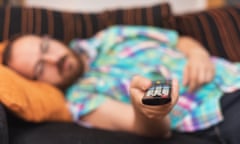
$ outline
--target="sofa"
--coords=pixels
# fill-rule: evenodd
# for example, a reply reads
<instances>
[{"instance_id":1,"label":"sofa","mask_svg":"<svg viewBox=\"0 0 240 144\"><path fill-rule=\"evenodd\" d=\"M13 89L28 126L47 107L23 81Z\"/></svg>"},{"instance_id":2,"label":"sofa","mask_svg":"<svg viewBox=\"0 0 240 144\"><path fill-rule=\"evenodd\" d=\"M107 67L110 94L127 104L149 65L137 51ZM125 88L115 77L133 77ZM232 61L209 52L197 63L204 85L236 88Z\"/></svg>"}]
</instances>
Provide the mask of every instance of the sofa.
<instances>
[{"instance_id":1,"label":"sofa","mask_svg":"<svg viewBox=\"0 0 240 144\"><path fill-rule=\"evenodd\" d=\"M219 56L234 61L240 61L240 52L239 48L240 40L240 6L238 5L206 10L205 11L175 15L172 13L171 6L167 3L162 3L147 7L136 7L124 9L120 9L108 10L97 13L78 13L59 11L41 8L15 7L0 7L0 41L8 40L15 35L22 34L35 34L42 35L47 34L54 38L62 41L67 44L71 39L79 37L84 38L90 37L100 30L112 25L120 24L135 25L146 25L174 29L178 31L180 35L187 35L192 37L201 42L212 55ZM202 144L212 144L217 143L217 140L205 140L198 136L174 131L172 138L166 140L164 139L143 137L123 132L102 130L91 128L86 128L70 122L30 122L18 117L4 105L0 103L0 144L50 144L118 144L122 143L141 144L150 143L155 144L159 143L164 144L183 144L187 143Z\"/></svg>"}]
</instances>

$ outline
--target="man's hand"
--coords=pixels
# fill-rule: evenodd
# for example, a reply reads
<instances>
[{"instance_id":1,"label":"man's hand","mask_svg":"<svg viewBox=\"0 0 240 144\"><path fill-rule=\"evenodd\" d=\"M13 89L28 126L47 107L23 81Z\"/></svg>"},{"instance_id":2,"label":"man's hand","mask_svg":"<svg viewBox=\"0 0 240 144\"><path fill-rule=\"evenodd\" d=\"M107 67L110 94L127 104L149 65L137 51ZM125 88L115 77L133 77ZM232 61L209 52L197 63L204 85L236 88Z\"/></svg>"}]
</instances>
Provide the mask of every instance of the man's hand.
<instances>
[{"instance_id":1,"label":"man's hand","mask_svg":"<svg viewBox=\"0 0 240 144\"><path fill-rule=\"evenodd\" d=\"M138 128L137 130L144 135L146 135L146 133L149 133L149 135L156 136L156 135L163 136L169 136L170 127L169 125L169 121L167 118L168 113L169 113L176 103L178 98L178 85L176 80L172 80L172 86L171 97L172 99L170 103L163 105L155 106L151 106L142 104L142 99L147 89L151 87L152 82L150 80L140 76L134 76L131 82L130 91L131 98L135 113L136 117L136 124Z\"/></svg>"},{"instance_id":2,"label":"man's hand","mask_svg":"<svg viewBox=\"0 0 240 144\"><path fill-rule=\"evenodd\" d=\"M151 106L142 104L142 99L147 89L151 87L152 82L148 79L140 76L134 76L131 82L130 91L132 102L135 108L142 113L142 114L150 119L160 119L166 116L171 110L176 103L178 98L178 85L176 80L173 80L172 82L172 86L171 97L172 99L170 103L164 105L156 106Z\"/></svg>"},{"instance_id":3,"label":"man's hand","mask_svg":"<svg viewBox=\"0 0 240 144\"><path fill-rule=\"evenodd\" d=\"M215 69L213 64L211 61L209 53L206 50L200 43L193 39L189 37L184 37L184 36L179 38L178 42L177 47L180 51L184 53L188 60L188 61L185 68L184 67L183 80L183 85L190 87L188 88L189 92L192 92L196 90L201 86L206 83L210 82L213 78L215 74Z\"/></svg>"},{"instance_id":4,"label":"man's hand","mask_svg":"<svg viewBox=\"0 0 240 144\"><path fill-rule=\"evenodd\" d=\"M215 72L214 66L210 59L210 58L209 54L201 49L195 49L195 51L192 51L192 53L188 55L188 61L185 68L184 67L183 81L183 85L188 86L189 88L189 92L192 92L196 90L201 86L206 83L210 82L213 79Z\"/></svg>"}]
</instances>

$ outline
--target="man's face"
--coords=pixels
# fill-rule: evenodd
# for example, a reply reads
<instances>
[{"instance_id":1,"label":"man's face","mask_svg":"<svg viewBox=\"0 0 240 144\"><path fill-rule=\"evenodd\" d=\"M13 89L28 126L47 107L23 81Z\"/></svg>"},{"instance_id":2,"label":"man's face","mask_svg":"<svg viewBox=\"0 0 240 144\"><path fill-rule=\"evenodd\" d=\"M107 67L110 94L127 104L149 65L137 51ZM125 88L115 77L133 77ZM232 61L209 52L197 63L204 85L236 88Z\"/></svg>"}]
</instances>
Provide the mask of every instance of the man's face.
<instances>
[{"instance_id":1,"label":"man's face","mask_svg":"<svg viewBox=\"0 0 240 144\"><path fill-rule=\"evenodd\" d=\"M10 58L8 62L8 66L19 73L26 77L30 79L34 79L52 84L56 86L64 87L70 84L75 80L83 73L84 64L81 58L75 54L68 48L63 44L56 40L45 37L41 37L30 35L29 36L25 36L18 39L13 43L11 51Z\"/></svg>"}]
</instances>

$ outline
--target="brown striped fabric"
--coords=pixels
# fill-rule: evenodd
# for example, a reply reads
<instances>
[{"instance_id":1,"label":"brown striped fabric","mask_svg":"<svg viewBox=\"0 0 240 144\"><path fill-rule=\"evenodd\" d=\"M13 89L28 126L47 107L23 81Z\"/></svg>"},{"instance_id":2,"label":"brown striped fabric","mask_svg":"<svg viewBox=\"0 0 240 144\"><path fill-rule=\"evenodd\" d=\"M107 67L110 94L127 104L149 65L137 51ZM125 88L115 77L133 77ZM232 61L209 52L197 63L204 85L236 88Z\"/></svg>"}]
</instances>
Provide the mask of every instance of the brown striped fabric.
<instances>
[{"instance_id":1,"label":"brown striped fabric","mask_svg":"<svg viewBox=\"0 0 240 144\"><path fill-rule=\"evenodd\" d=\"M84 38L89 37L96 33L98 31L105 28L106 24L105 23L105 16L104 12L100 13L71 13L38 8L13 7L0 7L0 41L6 40L16 35L31 34L45 35L46 34L58 39L66 43L67 43L72 39L78 37Z\"/></svg>"},{"instance_id":2,"label":"brown striped fabric","mask_svg":"<svg viewBox=\"0 0 240 144\"><path fill-rule=\"evenodd\" d=\"M15 7L0 7L0 41L7 40L15 35L32 34L44 35L46 34L58 39L66 43L68 43L71 39L76 38L85 38L90 37L97 32L111 25L116 24L127 24L148 25L163 26L163 21L171 16L171 13L169 5L164 3L165 4L158 4L154 6L141 8L133 8L124 10L122 9L103 12L97 13L74 13L37 8Z\"/></svg>"},{"instance_id":3,"label":"brown striped fabric","mask_svg":"<svg viewBox=\"0 0 240 144\"><path fill-rule=\"evenodd\" d=\"M213 55L221 56L228 59L232 61L240 61L240 7L228 6L230 7L225 7L214 9L209 10L196 13L183 15L175 17L175 20L172 28L177 29L181 35L187 35L195 38L203 44L210 52Z\"/></svg>"},{"instance_id":4,"label":"brown striped fabric","mask_svg":"<svg viewBox=\"0 0 240 144\"><path fill-rule=\"evenodd\" d=\"M163 4L159 4L151 6L138 8L118 9L105 12L107 13L108 20L107 23L108 26L118 24L138 25L149 25L153 26L164 27L165 21L172 17L171 9L170 8L169 4L165 3L161 3Z\"/></svg>"}]
</instances>

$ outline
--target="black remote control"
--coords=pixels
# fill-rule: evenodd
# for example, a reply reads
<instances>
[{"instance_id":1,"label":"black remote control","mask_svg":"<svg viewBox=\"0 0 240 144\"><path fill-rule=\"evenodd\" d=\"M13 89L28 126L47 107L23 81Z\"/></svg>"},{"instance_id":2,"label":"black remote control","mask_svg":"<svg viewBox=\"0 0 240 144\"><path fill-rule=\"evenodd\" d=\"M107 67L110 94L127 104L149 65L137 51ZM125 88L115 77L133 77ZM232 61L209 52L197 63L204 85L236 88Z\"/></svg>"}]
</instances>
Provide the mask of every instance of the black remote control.
<instances>
[{"instance_id":1,"label":"black remote control","mask_svg":"<svg viewBox=\"0 0 240 144\"><path fill-rule=\"evenodd\" d=\"M152 86L147 90L143 98L142 99L142 103L146 105L163 105L168 103L171 102L171 80L157 80L152 82Z\"/></svg>"}]
</instances>

